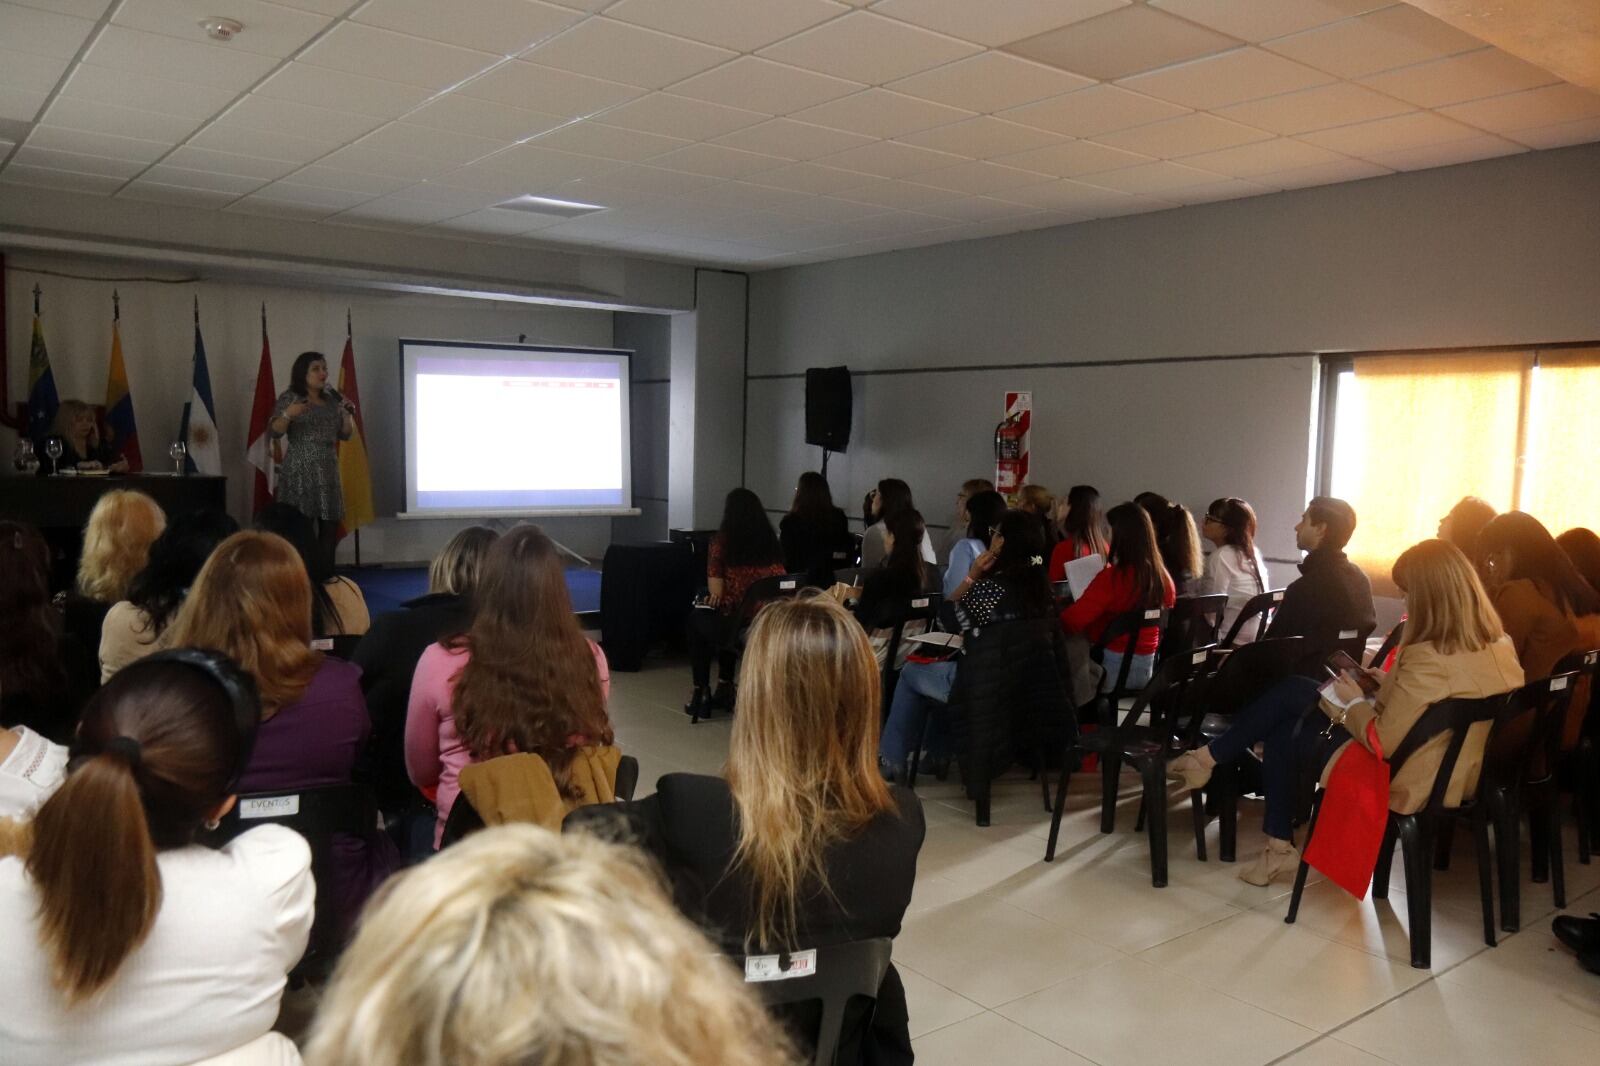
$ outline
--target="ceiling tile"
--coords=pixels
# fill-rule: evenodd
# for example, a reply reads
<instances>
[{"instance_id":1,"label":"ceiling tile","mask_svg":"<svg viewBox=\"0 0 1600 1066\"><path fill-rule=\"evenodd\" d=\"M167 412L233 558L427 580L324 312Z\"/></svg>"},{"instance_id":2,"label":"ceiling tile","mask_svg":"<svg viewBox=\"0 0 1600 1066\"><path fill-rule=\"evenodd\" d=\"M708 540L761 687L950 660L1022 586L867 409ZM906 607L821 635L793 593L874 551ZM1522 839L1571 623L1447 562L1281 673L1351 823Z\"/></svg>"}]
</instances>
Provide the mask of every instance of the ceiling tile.
<instances>
[{"instance_id":1,"label":"ceiling tile","mask_svg":"<svg viewBox=\"0 0 1600 1066\"><path fill-rule=\"evenodd\" d=\"M319 159L319 164L336 169L418 180L436 177L451 169L449 163L424 159L414 155L381 151L352 145Z\"/></svg>"},{"instance_id":2,"label":"ceiling tile","mask_svg":"<svg viewBox=\"0 0 1600 1066\"><path fill-rule=\"evenodd\" d=\"M203 128L188 140L189 144L235 154L283 161L301 165L307 164L342 146L343 141L336 138L309 138L251 128L229 122L220 121Z\"/></svg>"},{"instance_id":3,"label":"ceiling tile","mask_svg":"<svg viewBox=\"0 0 1600 1066\"><path fill-rule=\"evenodd\" d=\"M120 199L211 209L219 209L238 198L233 193L204 189L189 188L143 180L138 180L125 185L116 195Z\"/></svg>"},{"instance_id":4,"label":"ceiling tile","mask_svg":"<svg viewBox=\"0 0 1600 1066\"><path fill-rule=\"evenodd\" d=\"M893 82L887 87L895 91L949 105L989 113L1069 92L1092 84L1092 80L1000 52L985 52Z\"/></svg>"},{"instance_id":5,"label":"ceiling tile","mask_svg":"<svg viewBox=\"0 0 1600 1066\"><path fill-rule=\"evenodd\" d=\"M94 19L77 17L57 11L0 3L0 39L12 50L71 60L75 56L95 26Z\"/></svg>"},{"instance_id":6,"label":"ceiling tile","mask_svg":"<svg viewBox=\"0 0 1600 1066\"><path fill-rule=\"evenodd\" d=\"M349 9L350 5L348 0L271 0L281 5L328 15L341 15Z\"/></svg>"},{"instance_id":7,"label":"ceiling tile","mask_svg":"<svg viewBox=\"0 0 1600 1066\"><path fill-rule=\"evenodd\" d=\"M676 34L743 52L750 52L850 10L847 6L827 0L623 0L606 9L607 17Z\"/></svg>"},{"instance_id":8,"label":"ceiling tile","mask_svg":"<svg viewBox=\"0 0 1600 1066\"><path fill-rule=\"evenodd\" d=\"M285 220L313 222L322 220L334 213L328 209L296 202L270 200L253 196L245 196L224 208L228 213Z\"/></svg>"},{"instance_id":9,"label":"ceiling tile","mask_svg":"<svg viewBox=\"0 0 1600 1066\"><path fill-rule=\"evenodd\" d=\"M1414 112L1404 115L1304 134L1301 139L1346 155L1367 158L1380 153L1398 151L1461 140L1478 135L1480 131L1430 112Z\"/></svg>"},{"instance_id":10,"label":"ceiling tile","mask_svg":"<svg viewBox=\"0 0 1600 1066\"><path fill-rule=\"evenodd\" d=\"M971 161L917 175L915 180L921 184L975 195L996 194L1030 185L1043 184L1054 180L1053 176L989 162Z\"/></svg>"},{"instance_id":11,"label":"ceiling tile","mask_svg":"<svg viewBox=\"0 0 1600 1066\"><path fill-rule=\"evenodd\" d=\"M1148 0L1152 6L1246 41L1258 42L1310 29L1388 6L1391 0Z\"/></svg>"},{"instance_id":12,"label":"ceiling tile","mask_svg":"<svg viewBox=\"0 0 1600 1066\"><path fill-rule=\"evenodd\" d=\"M890 138L971 117L971 112L895 93L879 88L874 88L794 113L794 118L874 137Z\"/></svg>"},{"instance_id":13,"label":"ceiling tile","mask_svg":"<svg viewBox=\"0 0 1600 1066\"><path fill-rule=\"evenodd\" d=\"M1591 118L1600 116L1600 96L1565 83L1442 108L1439 113L1480 128L1499 133L1513 133L1519 130Z\"/></svg>"},{"instance_id":14,"label":"ceiling tile","mask_svg":"<svg viewBox=\"0 0 1600 1066\"><path fill-rule=\"evenodd\" d=\"M499 55L516 55L575 24L583 15L568 9L532 0L473 0L468 11L458 4L441 3L436 0L370 0L351 16L354 21L427 39Z\"/></svg>"},{"instance_id":15,"label":"ceiling tile","mask_svg":"<svg viewBox=\"0 0 1600 1066\"><path fill-rule=\"evenodd\" d=\"M1397 171L1409 171L1452 165L1524 152L1528 150L1525 146L1490 134L1483 134L1466 139L1377 154L1370 157L1371 161Z\"/></svg>"},{"instance_id":16,"label":"ceiling tile","mask_svg":"<svg viewBox=\"0 0 1600 1066\"><path fill-rule=\"evenodd\" d=\"M495 234L511 236L532 232L557 223L523 211L487 208L448 219L429 228L449 232L456 232L474 234Z\"/></svg>"},{"instance_id":17,"label":"ceiling tile","mask_svg":"<svg viewBox=\"0 0 1600 1066\"><path fill-rule=\"evenodd\" d=\"M1216 183L1223 175L1167 161L1156 162L1090 175L1081 180L1086 183L1126 193L1158 196L1169 193L1176 193L1184 189Z\"/></svg>"},{"instance_id":18,"label":"ceiling tile","mask_svg":"<svg viewBox=\"0 0 1600 1066\"><path fill-rule=\"evenodd\" d=\"M359 147L401 154L412 154L441 162L462 165L491 154L505 147L507 142L452 130L411 124L407 122L394 122L379 128L356 142Z\"/></svg>"},{"instance_id":19,"label":"ceiling tile","mask_svg":"<svg viewBox=\"0 0 1600 1066\"><path fill-rule=\"evenodd\" d=\"M0 85L6 85L19 89L47 93L53 90L68 66L69 59L16 51L7 48L0 48Z\"/></svg>"},{"instance_id":20,"label":"ceiling tile","mask_svg":"<svg viewBox=\"0 0 1600 1066\"><path fill-rule=\"evenodd\" d=\"M794 214L829 220L843 220L857 216L865 210L882 210L888 208L908 210L933 210L934 205L947 204L962 198L962 194L951 190L903 180L880 183L842 193L839 198L823 197L817 202L808 202L789 209ZM841 218L838 206L819 206L822 204L849 204L856 210L857 214L844 213Z\"/></svg>"},{"instance_id":21,"label":"ceiling tile","mask_svg":"<svg viewBox=\"0 0 1600 1066\"><path fill-rule=\"evenodd\" d=\"M281 59L294 53L333 21L328 17L258 0L227 0L224 14L242 23L247 28L223 47L230 52L254 53ZM208 47L217 47L200 24L200 17L209 11L188 0L123 0L112 19L112 24L188 41Z\"/></svg>"},{"instance_id":22,"label":"ceiling tile","mask_svg":"<svg viewBox=\"0 0 1600 1066\"><path fill-rule=\"evenodd\" d=\"M1057 133L1078 137L1086 137L1186 114L1188 109L1110 85L1099 85L1003 112L999 117Z\"/></svg>"},{"instance_id":23,"label":"ceiling tile","mask_svg":"<svg viewBox=\"0 0 1600 1066\"><path fill-rule=\"evenodd\" d=\"M1266 43L1268 49L1344 78L1353 78L1482 47L1481 41L1411 6L1403 4Z\"/></svg>"},{"instance_id":24,"label":"ceiling tile","mask_svg":"<svg viewBox=\"0 0 1600 1066\"><path fill-rule=\"evenodd\" d=\"M0 171L0 183L25 185L103 195L111 195L125 183L126 179L98 174L87 174L26 165L14 161Z\"/></svg>"},{"instance_id":25,"label":"ceiling tile","mask_svg":"<svg viewBox=\"0 0 1600 1066\"><path fill-rule=\"evenodd\" d=\"M551 130L567 122L568 118L519 108L451 93L440 97L405 115L405 123L493 139L504 143L517 142Z\"/></svg>"},{"instance_id":26,"label":"ceiling tile","mask_svg":"<svg viewBox=\"0 0 1600 1066\"><path fill-rule=\"evenodd\" d=\"M527 143L538 147L627 162L641 162L689 144L686 140L612 126L589 120L564 125Z\"/></svg>"},{"instance_id":27,"label":"ceiling tile","mask_svg":"<svg viewBox=\"0 0 1600 1066\"><path fill-rule=\"evenodd\" d=\"M1278 138L1185 157L1184 164L1239 178L1254 178L1270 173L1330 163L1336 163L1346 158L1327 149L1288 138Z\"/></svg>"},{"instance_id":28,"label":"ceiling tile","mask_svg":"<svg viewBox=\"0 0 1600 1066\"><path fill-rule=\"evenodd\" d=\"M1556 148L1576 144L1600 141L1600 116L1528 129L1520 129L1509 135L1518 142L1539 149Z\"/></svg>"},{"instance_id":29,"label":"ceiling tile","mask_svg":"<svg viewBox=\"0 0 1600 1066\"><path fill-rule=\"evenodd\" d=\"M714 143L745 150L797 160L807 160L874 142L871 137L784 118L775 118L715 139Z\"/></svg>"},{"instance_id":30,"label":"ceiling tile","mask_svg":"<svg viewBox=\"0 0 1600 1066\"><path fill-rule=\"evenodd\" d=\"M1099 143L1159 158L1167 159L1230 147L1269 138L1268 132L1206 114L1194 113L1130 129L1100 135L1092 138Z\"/></svg>"},{"instance_id":31,"label":"ceiling tile","mask_svg":"<svg viewBox=\"0 0 1600 1066\"><path fill-rule=\"evenodd\" d=\"M946 0L882 0L873 7L878 13L991 47L1002 45L1100 15L1129 4L1130 0Z\"/></svg>"},{"instance_id":32,"label":"ceiling tile","mask_svg":"<svg viewBox=\"0 0 1600 1066\"><path fill-rule=\"evenodd\" d=\"M254 90L255 95L324 107L335 101L340 111L350 111L383 119L394 119L422 103L430 94L426 89L389 80L372 78L293 61L274 74Z\"/></svg>"},{"instance_id":33,"label":"ceiling tile","mask_svg":"<svg viewBox=\"0 0 1600 1066\"><path fill-rule=\"evenodd\" d=\"M374 199L343 212L338 218L380 219L390 221L406 222L421 225L440 221L463 213L452 205L410 198L398 195Z\"/></svg>"},{"instance_id":34,"label":"ceiling tile","mask_svg":"<svg viewBox=\"0 0 1600 1066\"><path fill-rule=\"evenodd\" d=\"M639 88L515 60L504 64L455 91L461 95L571 118L587 116L639 97L643 93Z\"/></svg>"},{"instance_id":35,"label":"ceiling tile","mask_svg":"<svg viewBox=\"0 0 1600 1066\"><path fill-rule=\"evenodd\" d=\"M898 139L905 143L957 154L976 159L984 159L1040 147L1059 141L1061 137L1033 127L1005 121L988 115L978 117L906 135Z\"/></svg>"},{"instance_id":36,"label":"ceiling tile","mask_svg":"<svg viewBox=\"0 0 1600 1066\"><path fill-rule=\"evenodd\" d=\"M1133 199L1129 194L1068 179L1063 179L1050 183L1026 187L1008 192L1004 198L1010 201L1050 210L1078 211L1095 214L1128 203Z\"/></svg>"},{"instance_id":37,"label":"ceiling tile","mask_svg":"<svg viewBox=\"0 0 1600 1066\"><path fill-rule=\"evenodd\" d=\"M801 69L753 56L743 57L674 86L675 93L726 105L742 107L773 115L783 115L850 94L862 88L861 84Z\"/></svg>"},{"instance_id":38,"label":"ceiling tile","mask_svg":"<svg viewBox=\"0 0 1600 1066\"><path fill-rule=\"evenodd\" d=\"M973 44L864 11L857 11L789 38L761 51L763 57L870 85L878 85L970 55L980 50Z\"/></svg>"},{"instance_id":39,"label":"ceiling tile","mask_svg":"<svg viewBox=\"0 0 1600 1066\"><path fill-rule=\"evenodd\" d=\"M60 96L52 102L40 121L55 125L75 129L175 143L185 139L198 125L197 120Z\"/></svg>"},{"instance_id":40,"label":"ceiling tile","mask_svg":"<svg viewBox=\"0 0 1600 1066\"><path fill-rule=\"evenodd\" d=\"M1406 113L1412 109L1409 105L1358 85L1342 82L1330 85L1239 104L1217 110L1217 115L1285 135L1292 135Z\"/></svg>"},{"instance_id":41,"label":"ceiling tile","mask_svg":"<svg viewBox=\"0 0 1600 1066\"><path fill-rule=\"evenodd\" d=\"M681 195L712 184L720 180L709 176L650 166L636 165L606 173L599 177L569 184L553 194L560 196L570 196L589 202L597 202L586 194L585 188L600 190L602 196L611 196L611 190L620 190L624 193L644 193L654 196L672 196Z\"/></svg>"},{"instance_id":42,"label":"ceiling tile","mask_svg":"<svg viewBox=\"0 0 1600 1066\"><path fill-rule=\"evenodd\" d=\"M912 146L891 141L878 141L825 157L820 161L825 165L890 178L895 178L943 167L963 161L962 156Z\"/></svg>"},{"instance_id":43,"label":"ceiling tile","mask_svg":"<svg viewBox=\"0 0 1600 1066\"><path fill-rule=\"evenodd\" d=\"M1365 86L1425 108L1434 108L1551 84L1559 80L1547 71L1493 48L1484 48L1477 51L1414 65L1360 79Z\"/></svg>"},{"instance_id":44,"label":"ceiling tile","mask_svg":"<svg viewBox=\"0 0 1600 1066\"><path fill-rule=\"evenodd\" d=\"M724 178L741 178L788 164L789 160L707 143L698 143L674 150L651 160L655 166Z\"/></svg>"},{"instance_id":45,"label":"ceiling tile","mask_svg":"<svg viewBox=\"0 0 1600 1066\"><path fill-rule=\"evenodd\" d=\"M1344 159L1340 161L1272 173L1258 176L1256 180L1262 183L1285 189L1303 188L1376 177L1393 173L1389 169L1363 160Z\"/></svg>"},{"instance_id":46,"label":"ceiling tile","mask_svg":"<svg viewBox=\"0 0 1600 1066\"><path fill-rule=\"evenodd\" d=\"M736 180L721 183L690 192L686 197L687 201L731 208L764 209L786 208L815 198L809 194L757 185Z\"/></svg>"},{"instance_id":47,"label":"ceiling tile","mask_svg":"<svg viewBox=\"0 0 1600 1066\"><path fill-rule=\"evenodd\" d=\"M462 48L352 22L342 22L298 56L298 62L373 78L386 78L438 91L456 85L499 61L499 57L486 52Z\"/></svg>"},{"instance_id":48,"label":"ceiling tile","mask_svg":"<svg viewBox=\"0 0 1600 1066\"><path fill-rule=\"evenodd\" d=\"M373 199L373 195L363 192L333 189L285 180L271 183L260 188L253 193L255 198L305 204L326 208L330 213L350 208Z\"/></svg>"},{"instance_id":49,"label":"ceiling tile","mask_svg":"<svg viewBox=\"0 0 1600 1066\"><path fill-rule=\"evenodd\" d=\"M295 164L290 162L226 152L184 144L173 150L163 162L172 166L202 171L259 179L263 181L279 178L295 169Z\"/></svg>"},{"instance_id":50,"label":"ceiling tile","mask_svg":"<svg viewBox=\"0 0 1600 1066\"><path fill-rule=\"evenodd\" d=\"M13 164L112 177L127 180L144 170L147 164L140 162L37 147L25 144L14 151L12 159Z\"/></svg>"},{"instance_id":51,"label":"ceiling tile","mask_svg":"<svg viewBox=\"0 0 1600 1066\"><path fill-rule=\"evenodd\" d=\"M97 20L106 13L113 0L8 0L12 4L90 20Z\"/></svg>"},{"instance_id":52,"label":"ceiling tile","mask_svg":"<svg viewBox=\"0 0 1600 1066\"><path fill-rule=\"evenodd\" d=\"M102 30L85 56L85 62L139 74L155 71L182 72L184 81L239 91L249 88L276 65L274 57L230 50L223 45L201 43L110 25Z\"/></svg>"},{"instance_id":53,"label":"ceiling tile","mask_svg":"<svg viewBox=\"0 0 1600 1066\"><path fill-rule=\"evenodd\" d=\"M529 142L439 177L444 183L482 189L487 184L498 189L507 179L522 186L507 195L516 195L580 178L591 179L618 170L618 162L540 147L537 141Z\"/></svg>"},{"instance_id":54,"label":"ceiling tile","mask_svg":"<svg viewBox=\"0 0 1600 1066\"><path fill-rule=\"evenodd\" d=\"M836 194L873 184L884 179L870 177L862 173L835 168L815 163L803 162L763 173L754 177L754 183L820 194Z\"/></svg>"},{"instance_id":55,"label":"ceiling tile","mask_svg":"<svg viewBox=\"0 0 1600 1066\"><path fill-rule=\"evenodd\" d=\"M999 163L1062 177L1072 177L1154 161L1152 157L1098 144L1092 141L1074 140L996 159Z\"/></svg>"},{"instance_id":56,"label":"ceiling tile","mask_svg":"<svg viewBox=\"0 0 1600 1066\"><path fill-rule=\"evenodd\" d=\"M0 120L19 121L25 123L32 122L48 97L48 93L15 88L0 82Z\"/></svg>"},{"instance_id":57,"label":"ceiling tile","mask_svg":"<svg viewBox=\"0 0 1600 1066\"><path fill-rule=\"evenodd\" d=\"M591 18L527 53L523 58L537 64L632 85L658 89L707 70L736 57L736 52L606 18Z\"/></svg>"},{"instance_id":58,"label":"ceiling tile","mask_svg":"<svg viewBox=\"0 0 1600 1066\"><path fill-rule=\"evenodd\" d=\"M975 222L1018 217L1035 213L1036 209L1030 206L984 196L970 196L950 201L944 204L926 209L929 214L958 221Z\"/></svg>"},{"instance_id":59,"label":"ceiling tile","mask_svg":"<svg viewBox=\"0 0 1600 1066\"><path fill-rule=\"evenodd\" d=\"M366 194L367 198L394 192L413 183L409 179L351 172L314 164L297 170L276 184L292 183L296 186L307 186Z\"/></svg>"},{"instance_id":60,"label":"ceiling tile","mask_svg":"<svg viewBox=\"0 0 1600 1066\"><path fill-rule=\"evenodd\" d=\"M1261 49L1247 47L1177 65L1126 79L1121 84L1126 88L1199 110L1209 110L1245 101L1309 88L1333 81L1332 76Z\"/></svg>"},{"instance_id":61,"label":"ceiling tile","mask_svg":"<svg viewBox=\"0 0 1600 1066\"><path fill-rule=\"evenodd\" d=\"M83 63L76 65L62 91L66 97L167 114L198 120L208 118L222 109L237 95L234 90L201 85Z\"/></svg>"},{"instance_id":62,"label":"ceiling tile","mask_svg":"<svg viewBox=\"0 0 1600 1066\"><path fill-rule=\"evenodd\" d=\"M1146 6L1130 6L1060 29L1008 45L1006 50L1071 72L1103 80L1111 80L1235 47L1239 41Z\"/></svg>"},{"instance_id":63,"label":"ceiling tile","mask_svg":"<svg viewBox=\"0 0 1600 1066\"><path fill-rule=\"evenodd\" d=\"M708 140L767 121L767 116L762 113L665 93L656 92L607 111L601 116L606 124L697 141Z\"/></svg>"},{"instance_id":64,"label":"ceiling tile","mask_svg":"<svg viewBox=\"0 0 1600 1066\"><path fill-rule=\"evenodd\" d=\"M359 137L380 125L381 120L372 116L348 111L340 111L252 94L241 98L218 121L246 128L318 140L331 140L343 143Z\"/></svg>"},{"instance_id":65,"label":"ceiling tile","mask_svg":"<svg viewBox=\"0 0 1600 1066\"><path fill-rule=\"evenodd\" d=\"M59 150L150 164L173 148L173 142L138 139L101 133L74 130L46 125L39 125L32 130L25 143L30 147Z\"/></svg>"}]
</instances>

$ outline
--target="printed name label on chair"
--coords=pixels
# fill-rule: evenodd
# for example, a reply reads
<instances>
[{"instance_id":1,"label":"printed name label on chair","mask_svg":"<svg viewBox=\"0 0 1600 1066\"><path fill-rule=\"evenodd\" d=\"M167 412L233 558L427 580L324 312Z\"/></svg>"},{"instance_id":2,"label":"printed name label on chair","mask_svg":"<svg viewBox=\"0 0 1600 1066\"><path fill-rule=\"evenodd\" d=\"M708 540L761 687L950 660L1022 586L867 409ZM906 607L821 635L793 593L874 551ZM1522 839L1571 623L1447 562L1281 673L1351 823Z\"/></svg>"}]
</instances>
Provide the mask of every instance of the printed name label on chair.
<instances>
[{"instance_id":1,"label":"printed name label on chair","mask_svg":"<svg viewBox=\"0 0 1600 1066\"><path fill-rule=\"evenodd\" d=\"M1161 613L1161 609L1159 608L1146 610L1143 615L1144 619L1148 621L1155 620L1159 620Z\"/></svg>"},{"instance_id":2,"label":"printed name label on chair","mask_svg":"<svg viewBox=\"0 0 1600 1066\"><path fill-rule=\"evenodd\" d=\"M1347 630L1340 630L1338 634L1338 639L1340 640L1355 639L1358 635L1358 630L1352 629Z\"/></svg>"},{"instance_id":3,"label":"printed name label on chair","mask_svg":"<svg viewBox=\"0 0 1600 1066\"><path fill-rule=\"evenodd\" d=\"M780 580L779 587L780 589L785 591L797 588L799 582L795 579Z\"/></svg>"},{"instance_id":4,"label":"printed name label on chair","mask_svg":"<svg viewBox=\"0 0 1600 1066\"><path fill-rule=\"evenodd\" d=\"M1568 686L1569 677L1558 677L1551 680L1550 691L1554 692L1565 690Z\"/></svg>"},{"instance_id":5,"label":"printed name label on chair","mask_svg":"<svg viewBox=\"0 0 1600 1066\"><path fill-rule=\"evenodd\" d=\"M1200 651L1193 654L1191 660L1191 665L1199 665L1205 661L1209 653L1205 651Z\"/></svg>"},{"instance_id":6,"label":"printed name label on chair","mask_svg":"<svg viewBox=\"0 0 1600 1066\"><path fill-rule=\"evenodd\" d=\"M296 795L242 799L239 804L239 818L244 819L255 819L284 817L298 814L300 809L300 796Z\"/></svg>"},{"instance_id":7,"label":"printed name label on chair","mask_svg":"<svg viewBox=\"0 0 1600 1066\"><path fill-rule=\"evenodd\" d=\"M790 965L787 971L780 969L780 955L748 956L745 960L745 983L772 982L812 976L816 973L816 949L809 949L804 951L792 953L789 957Z\"/></svg>"},{"instance_id":8,"label":"printed name label on chair","mask_svg":"<svg viewBox=\"0 0 1600 1066\"><path fill-rule=\"evenodd\" d=\"M911 603L912 609L920 609L927 608L930 603L930 598L926 597L921 597L912 599Z\"/></svg>"},{"instance_id":9,"label":"printed name label on chair","mask_svg":"<svg viewBox=\"0 0 1600 1066\"><path fill-rule=\"evenodd\" d=\"M311 641L311 649L321 651L329 651L333 650L334 644L332 638L316 638Z\"/></svg>"}]
</instances>

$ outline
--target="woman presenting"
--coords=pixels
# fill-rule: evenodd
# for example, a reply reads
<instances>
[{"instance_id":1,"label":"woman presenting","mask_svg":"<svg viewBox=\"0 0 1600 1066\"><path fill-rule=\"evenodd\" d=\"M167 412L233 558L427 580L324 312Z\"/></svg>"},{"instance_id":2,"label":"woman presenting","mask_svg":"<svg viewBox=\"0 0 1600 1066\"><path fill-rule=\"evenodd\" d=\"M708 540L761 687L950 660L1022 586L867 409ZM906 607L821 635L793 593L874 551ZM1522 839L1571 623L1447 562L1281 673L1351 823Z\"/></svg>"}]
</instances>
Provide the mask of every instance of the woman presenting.
<instances>
[{"instance_id":1,"label":"woman presenting","mask_svg":"<svg viewBox=\"0 0 1600 1066\"><path fill-rule=\"evenodd\" d=\"M274 439L287 436L287 450L278 475L275 499L299 510L314 522L319 545L331 556L337 540L337 530L344 513L338 462L338 441L350 439L354 432L353 406L327 385L328 373L326 357L317 351L303 352L293 364L289 389L279 396L269 428Z\"/></svg>"}]
</instances>

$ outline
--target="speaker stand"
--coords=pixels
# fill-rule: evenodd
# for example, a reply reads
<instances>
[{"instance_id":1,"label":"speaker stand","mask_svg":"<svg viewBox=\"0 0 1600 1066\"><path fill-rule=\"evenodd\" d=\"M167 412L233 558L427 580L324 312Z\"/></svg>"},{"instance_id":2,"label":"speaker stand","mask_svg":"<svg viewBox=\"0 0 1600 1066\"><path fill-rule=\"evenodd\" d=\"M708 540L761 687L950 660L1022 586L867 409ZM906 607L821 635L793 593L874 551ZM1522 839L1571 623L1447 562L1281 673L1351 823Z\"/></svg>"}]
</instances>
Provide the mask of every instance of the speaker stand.
<instances>
[{"instance_id":1,"label":"speaker stand","mask_svg":"<svg viewBox=\"0 0 1600 1066\"><path fill-rule=\"evenodd\" d=\"M821 468L821 475L825 478L827 477L828 465L830 450L824 447Z\"/></svg>"}]
</instances>

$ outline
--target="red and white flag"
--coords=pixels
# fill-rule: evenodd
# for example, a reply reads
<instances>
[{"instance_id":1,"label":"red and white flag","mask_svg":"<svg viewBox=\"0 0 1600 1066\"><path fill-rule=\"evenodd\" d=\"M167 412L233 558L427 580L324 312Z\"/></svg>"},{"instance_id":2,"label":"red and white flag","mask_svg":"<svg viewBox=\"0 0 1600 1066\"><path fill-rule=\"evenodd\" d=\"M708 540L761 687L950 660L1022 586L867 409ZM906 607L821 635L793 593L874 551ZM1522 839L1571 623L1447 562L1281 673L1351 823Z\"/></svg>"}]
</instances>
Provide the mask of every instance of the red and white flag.
<instances>
[{"instance_id":1,"label":"red and white flag","mask_svg":"<svg viewBox=\"0 0 1600 1066\"><path fill-rule=\"evenodd\" d=\"M270 435L269 425L277 398L268 340L265 304L262 308L262 349L254 393L247 447L247 458L254 471L251 513L257 513L272 502L275 489L276 469L276 447Z\"/></svg>"}]
</instances>

